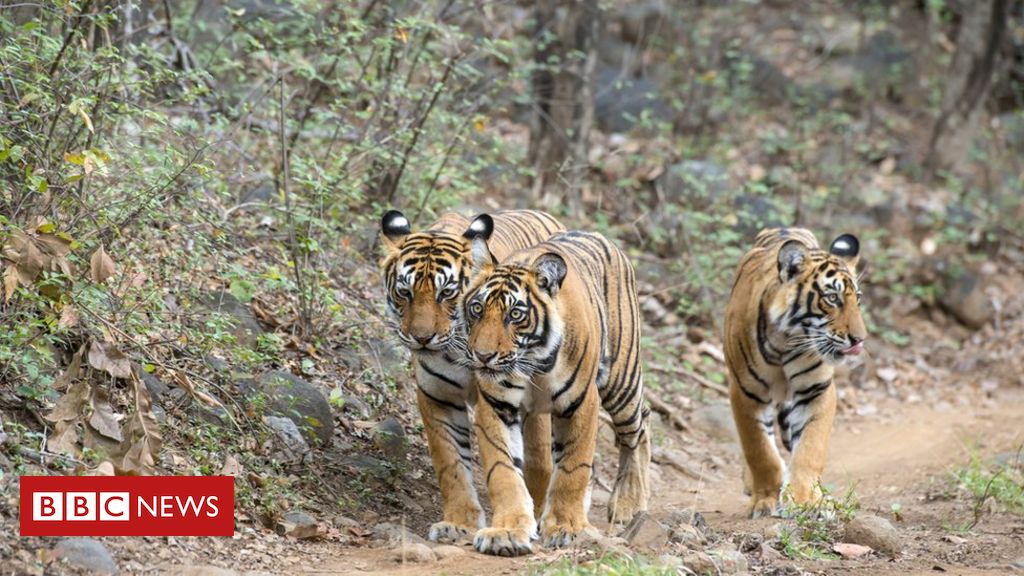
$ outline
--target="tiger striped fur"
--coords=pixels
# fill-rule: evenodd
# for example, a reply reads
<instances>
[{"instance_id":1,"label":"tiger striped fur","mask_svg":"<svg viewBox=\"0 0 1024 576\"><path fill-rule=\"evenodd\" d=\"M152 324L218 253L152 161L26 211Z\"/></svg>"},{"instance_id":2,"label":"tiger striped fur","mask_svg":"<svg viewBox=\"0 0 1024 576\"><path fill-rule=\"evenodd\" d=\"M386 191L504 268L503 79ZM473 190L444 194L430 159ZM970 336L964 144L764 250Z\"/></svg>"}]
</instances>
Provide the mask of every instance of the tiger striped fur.
<instances>
[{"instance_id":1,"label":"tiger striped fur","mask_svg":"<svg viewBox=\"0 0 1024 576\"><path fill-rule=\"evenodd\" d=\"M625 255L601 235L574 231L560 233L542 243L497 261L488 250L488 228L485 214L474 221L467 234L474 239L474 277L462 303L468 362L477 373L479 396L474 420L494 515L490 526L477 532L473 545L481 552L503 555L527 554L539 519L540 536L545 546L563 547L590 526L587 515L600 405L611 415L619 451L619 470L608 508L609 520L622 523L647 508L650 443L640 361L640 317L633 268ZM524 450L529 458L530 440L523 441L523 417L551 413L554 466L543 507L533 506L523 470Z\"/></svg>"},{"instance_id":2,"label":"tiger striped fur","mask_svg":"<svg viewBox=\"0 0 1024 576\"><path fill-rule=\"evenodd\" d=\"M730 382L730 400L745 459L744 483L751 497L750 514L754 517L777 514L782 493L800 505L820 499L820 479L825 467L829 439L836 406L836 391L833 382L834 366L845 357L861 353L867 333L859 308L860 295L855 270L859 257L859 242L855 236L845 233L834 240L828 252L822 251L812 233L801 228L763 230L739 264L725 318L725 353ZM785 448L793 454L788 479L785 465L774 440L776 423Z\"/></svg>"},{"instance_id":3,"label":"tiger striped fur","mask_svg":"<svg viewBox=\"0 0 1024 576\"><path fill-rule=\"evenodd\" d=\"M454 541L473 533L484 525L485 520L473 483L472 464L473 460L468 405L477 399L473 372L455 359L455 340L461 332L457 325L457 305L469 281L472 268L471 241L462 235L470 220L455 213L445 214L426 230L413 234L408 219L398 211L389 211L382 219L382 242L384 253L380 263L386 299L386 321L411 352L417 383L417 400L443 500L443 519L430 527L428 536L433 541ZM556 219L542 212L520 210L495 213L493 249L501 258L544 240L564 228ZM531 459L528 470L531 488L539 492L550 474L550 422L546 416L526 421L526 431L539 455ZM536 496L543 501L541 490Z\"/></svg>"}]
</instances>

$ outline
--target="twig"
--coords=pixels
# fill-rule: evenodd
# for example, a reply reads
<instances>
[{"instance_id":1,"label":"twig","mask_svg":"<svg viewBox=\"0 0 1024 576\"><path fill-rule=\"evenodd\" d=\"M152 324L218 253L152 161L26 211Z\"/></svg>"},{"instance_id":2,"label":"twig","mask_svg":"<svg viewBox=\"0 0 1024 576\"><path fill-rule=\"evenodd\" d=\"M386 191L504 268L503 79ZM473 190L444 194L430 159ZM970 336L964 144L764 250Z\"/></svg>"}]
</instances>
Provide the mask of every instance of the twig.
<instances>
[{"instance_id":1,"label":"twig","mask_svg":"<svg viewBox=\"0 0 1024 576\"><path fill-rule=\"evenodd\" d=\"M724 395L729 395L728 387L714 382L699 374L682 368L671 368L666 366L655 364L649 364L650 369L659 372L682 377L689 379L704 387Z\"/></svg>"},{"instance_id":2,"label":"twig","mask_svg":"<svg viewBox=\"0 0 1024 576\"><path fill-rule=\"evenodd\" d=\"M669 420L675 429L682 431L690 431L689 425L679 416L678 412L665 402L656 396L649 390L645 390L645 397L653 410Z\"/></svg>"},{"instance_id":3,"label":"twig","mask_svg":"<svg viewBox=\"0 0 1024 576\"><path fill-rule=\"evenodd\" d=\"M279 79L279 120L278 133L281 150L281 171L280 178L286 211L285 215L288 232L288 247L292 260L292 269L299 295L299 305L300 323L304 338L311 335L311 321L304 280L300 268L300 262L295 231L289 185L289 173L288 144L285 133L285 81L283 74Z\"/></svg>"}]
</instances>

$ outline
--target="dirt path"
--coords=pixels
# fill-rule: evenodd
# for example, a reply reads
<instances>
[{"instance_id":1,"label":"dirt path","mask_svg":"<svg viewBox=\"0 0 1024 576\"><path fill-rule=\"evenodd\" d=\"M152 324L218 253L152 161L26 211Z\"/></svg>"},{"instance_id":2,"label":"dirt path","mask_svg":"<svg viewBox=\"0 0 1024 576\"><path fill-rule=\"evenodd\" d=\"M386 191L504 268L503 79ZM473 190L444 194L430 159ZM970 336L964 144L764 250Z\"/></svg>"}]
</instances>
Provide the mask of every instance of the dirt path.
<instances>
[{"instance_id":1,"label":"dirt path","mask_svg":"<svg viewBox=\"0 0 1024 576\"><path fill-rule=\"evenodd\" d=\"M898 525L905 541L905 553L895 562L879 557L853 561L782 561L778 564L826 574L933 574L940 570L955 574L983 574L1004 573L1006 564L1024 556L1024 524L996 520L978 526L971 534L951 539L942 524L956 522L953 503L926 499L930 484L941 483L948 471L969 461L972 456L988 457L1016 450L1024 441L1024 395L1007 393L999 401L965 410L936 411L927 406L905 407L894 405L886 416L842 418L837 425L825 482L838 494L853 485L863 510L889 516L892 503L899 503L905 520ZM756 534L778 521L745 519L737 449L732 442L724 441L704 449L721 454L725 464L718 472L698 481L660 466L662 473L655 480L653 512L697 506L714 530L723 534ZM393 550L347 548L304 569L307 574L517 574L532 565L556 561L572 552L542 552L527 558L501 559L468 552L429 565L396 563ZM595 524L604 511L598 495L592 514Z\"/></svg>"}]
</instances>

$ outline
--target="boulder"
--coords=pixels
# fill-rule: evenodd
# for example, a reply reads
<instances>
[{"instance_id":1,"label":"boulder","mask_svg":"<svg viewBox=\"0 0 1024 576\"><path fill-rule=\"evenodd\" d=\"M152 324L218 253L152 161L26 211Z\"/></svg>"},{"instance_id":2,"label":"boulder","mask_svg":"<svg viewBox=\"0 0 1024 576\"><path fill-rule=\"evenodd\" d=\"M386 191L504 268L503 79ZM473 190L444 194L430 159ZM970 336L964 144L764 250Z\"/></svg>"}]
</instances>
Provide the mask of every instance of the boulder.
<instances>
[{"instance_id":1,"label":"boulder","mask_svg":"<svg viewBox=\"0 0 1024 576\"><path fill-rule=\"evenodd\" d=\"M632 78L622 73L620 69L602 65L598 68L595 85L595 119L598 127L604 132L619 133L627 132L636 127L645 111L649 111L650 118L656 121L672 122L674 115L671 107L660 94L660 88L655 82L647 78Z\"/></svg>"},{"instance_id":2,"label":"boulder","mask_svg":"<svg viewBox=\"0 0 1024 576\"><path fill-rule=\"evenodd\" d=\"M941 306L963 324L972 329L980 329L991 321L995 315L995 309L990 299L986 293L987 280L979 271L972 268L950 265L945 265L942 274L942 291L939 297L939 302Z\"/></svg>"},{"instance_id":3,"label":"boulder","mask_svg":"<svg viewBox=\"0 0 1024 576\"><path fill-rule=\"evenodd\" d=\"M282 518L278 521L275 527L278 534L299 539L305 539L317 537L319 534L319 529L316 521L312 516L305 512L300 510L292 510L285 513Z\"/></svg>"},{"instance_id":4,"label":"boulder","mask_svg":"<svg viewBox=\"0 0 1024 576\"><path fill-rule=\"evenodd\" d=\"M713 402L700 407L691 413L691 422L715 440L726 442L731 442L738 438L735 423L730 405L726 402Z\"/></svg>"},{"instance_id":5,"label":"boulder","mask_svg":"<svg viewBox=\"0 0 1024 576\"><path fill-rule=\"evenodd\" d=\"M250 402L256 401L261 397L265 401L268 414L287 417L292 420L310 443L329 444L334 428L333 413L327 400L317 387L301 378L283 371L272 371L264 374L256 380L244 380L239 382L239 387Z\"/></svg>"},{"instance_id":6,"label":"boulder","mask_svg":"<svg viewBox=\"0 0 1024 576\"><path fill-rule=\"evenodd\" d=\"M407 451L407 442L404 428L398 420L394 417L390 416L375 426L372 433L373 441L376 447L382 451L390 460L399 460L404 459Z\"/></svg>"},{"instance_id":7,"label":"boulder","mask_svg":"<svg viewBox=\"0 0 1024 576\"><path fill-rule=\"evenodd\" d=\"M249 306L239 301L236 297L226 290L215 290L200 295L197 299L196 304L200 310L225 316L229 319L232 325L230 331L240 345L253 348L257 345L258 337L263 334L263 329Z\"/></svg>"}]
</instances>

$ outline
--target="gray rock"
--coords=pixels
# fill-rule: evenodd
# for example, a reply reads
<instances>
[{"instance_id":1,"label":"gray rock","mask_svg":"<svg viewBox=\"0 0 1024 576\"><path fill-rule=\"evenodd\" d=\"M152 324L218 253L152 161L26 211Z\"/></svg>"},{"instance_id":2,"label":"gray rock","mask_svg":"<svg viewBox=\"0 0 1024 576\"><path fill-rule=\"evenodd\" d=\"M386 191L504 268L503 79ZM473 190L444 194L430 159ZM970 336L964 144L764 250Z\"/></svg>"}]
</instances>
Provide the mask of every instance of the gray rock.
<instances>
[{"instance_id":1,"label":"gray rock","mask_svg":"<svg viewBox=\"0 0 1024 576\"><path fill-rule=\"evenodd\" d=\"M373 539L383 542L390 546L396 546L404 544L427 544L426 540L403 526L397 525L392 523L384 522L376 525L373 530Z\"/></svg>"},{"instance_id":2,"label":"gray rock","mask_svg":"<svg viewBox=\"0 0 1024 576\"><path fill-rule=\"evenodd\" d=\"M870 547L874 550L892 557L899 555L902 550L902 540L898 531L887 519L872 515L858 515L846 524L843 541Z\"/></svg>"},{"instance_id":3,"label":"gray rock","mask_svg":"<svg viewBox=\"0 0 1024 576\"><path fill-rule=\"evenodd\" d=\"M256 382L249 380L239 382L239 387L251 403L260 395L264 396L269 414L283 416L292 420L310 443L329 444L334 428L333 414L330 405L318 388L301 378L289 373L280 371L274 371L263 374Z\"/></svg>"},{"instance_id":4,"label":"gray rock","mask_svg":"<svg viewBox=\"0 0 1024 576\"><path fill-rule=\"evenodd\" d=\"M408 349L396 343L398 338L390 337L388 338L369 338L364 342L362 351L363 355L362 365L379 372L383 376L394 376L407 373L410 362L410 353Z\"/></svg>"},{"instance_id":5,"label":"gray rock","mask_svg":"<svg viewBox=\"0 0 1024 576\"><path fill-rule=\"evenodd\" d=\"M897 36L890 31L884 30L874 34L867 39L863 50L855 56L853 64L861 74L867 87L873 92L888 90L898 91L912 79L914 74L914 64L911 52L902 44Z\"/></svg>"},{"instance_id":6,"label":"gray rock","mask_svg":"<svg viewBox=\"0 0 1024 576\"><path fill-rule=\"evenodd\" d=\"M285 462L295 463L303 461L310 452L310 448L304 437L293 420L286 417L276 416L265 416L262 421L274 432L281 451L276 455Z\"/></svg>"},{"instance_id":7,"label":"gray rock","mask_svg":"<svg viewBox=\"0 0 1024 576\"><path fill-rule=\"evenodd\" d=\"M995 311L991 301L986 292L987 282L983 275L974 269L947 264L942 272L942 292L939 297L939 302L941 306L963 324L972 329L980 329L991 321L995 315Z\"/></svg>"},{"instance_id":8,"label":"gray rock","mask_svg":"<svg viewBox=\"0 0 1024 576\"><path fill-rule=\"evenodd\" d=\"M662 196L666 201L693 207L706 208L729 192L731 188L731 184L726 167L712 161L704 160L685 160L668 167L656 181L660 188Z\"/></svg>"},{"instance_id":9,"label":"gray rock","mask_svg":"<svg viewBox=\"0 0 1024 576\"><path fill-rule=\"evenodd\" d=\"M1008 148L1019 151L1024 151L1024 114L1019 111L1003 114L996 117L996 123L1000 129L1004 140Z\"/></svg>"},{"instance_id":10,"label":"gray rock","mask_svg":"<svg viewBox=\"0 0 1024 576\"><path fill-rule=\"evenodd\" d=\"M278 521L275 527L278 534L285 536L293 537L297 539L304 539L313 538L319 535L319 529L316 521L312 516L305 512L300 510L293 510L285 513L282 518Z\"/></svg>"},{"instance_id":11,"label":"gray rock","mask_svg":"<svg viewBox=\"0 0 1024 576\"><path fill-rule=\"evenodd\" d=\"M755 54L742 52L737 53L729 52L725 56L724 63L730 83L734 85L746 85L750 92L751 97L767 106L777 106L800 96L800 90L796 83L771 62Z\"/></svg>"},{"instance_id":12,"label":"gray rock","mask_svg":"<svg viewBox=\"0 0 1024 576\"><path fill-rule=\"evenodd\" d=\"M680 524L672 527L669 532L669 540L674 544L679 544L691 549L701 549L707 542L704 537L697 528L688 524Z\"/></svg>"},{"instance_id":13,"label":"gray rock","mask_svg":"<svg viewBox=\"0 0 1024 576\"><path fill-rule=\"evenodd\" d=\"M753 194L740 194L735 198L734 203L738 220L734 228L741 236L753 239L759 231L765 228L784 226L784 219L780 209L770 197Z\"/></svg>"},{"instance_id":14,"label":"gray rock","mask_svg":"<svg viewBox=\"0 0 1024 576\"><path fill-rule=\"evenodd\" d=\"M411 544L406 544L398 546L392 553L393 560L397 562L410 563L431 563L437 561L434 553L427 545L420 543L415 543Z\"/></svg>"},{"instance_id":15,"label":"gray rock","mask_svg":"<svg viewBox=\"0 0 1024 576\"><path fill-rule=\"evenodd\" d=\"M168 393L170 389L164 382L154 375L145 371L140 365L135 365L135 372L146 387L155 405L160 403L162 396Z\"/></svg>"},{"instance_id":16,"label":"gray rock","mask_svg":"<svg viewBox=\"0 0 1024 576\"><path fill-rule=\"evenodd\" d=\"M682 561L685 567L697 574L718 574L718 569L713 558L707 553L699 551L688 552L683 558Z\"/></svg>"},{"instance_id":17,"label":"gray rock","mask_svg":"<svg viewBox=\"0 0 1024 576\"><path fill-rule=\"evenodd\" d=\"M94 573L101 574L118 574L118 565L105 545L95 539L74 537L60 540L51 552L52 557L61 559L74 567Z\"/></svg>"},{"instance_id":18,"label":"gray rock","mask_svg":"<svg viewBox=\"0 0 1024 576\"><path fill-rule=\"evenodd\" d=\"M714 561L718 574L740 574L747 573L749 567L749 563L745 556L740 552L735 550L713 550L708 553Z\"/></svg>"},{"instance_id":19,"label":"gray rock","mask_svg":"<svg viewBox=\"0 0 1024 576\"><path fill-rule=\"evenodd\" d=\"M374 426L372 436L375 446L379 449L391 460L399 460L405 457L407 450L407 443L404 428L395 417L391 416Z\"/></svg>"},{"instance_id":20,"label":"gray rock","mask_svg":"<svg viewBox=\"0 0 1024 576\"><path fill-rule=\"evenodd\" d=\"M691 419L695 426L701 429L714 439L721 441L734 441L737 437L736 427L731 408L727 402L714 402L703 406L692 412Z\"/></svg>"},{"instance_id":21,"label":"gray rock","mask_svg":"<svg viewBox=\"0 0 1024 576\"><path fill-rule=\"evenodd\" d=\"M669 531L647 512L639 512L626 527L621 536L633 547L649 550L658 550L664 547L669 541Z\"/></svg>"},{"instance_id":22,"label":"gray rock","mask_svg":"<svg viewBox=\"0 0 1024 576\"><path fill-rule=\"evenodd\" d=\"M666 519L666 523L672 526L688 525L697 529L702 535L706 536L710 534L711 530L704 517L700 512L689 508L685 509L672 511Z\"/></svg>"},{"instance_id":23,"label":"gray rock","mask_svg":"<svg viewBox=\"0 0 1024 576\"><path fill-rule=\"evenodd\" d=\"M263 333L263 329L249 306L241 302L229 292L224 290L214 290L199 296L196 303L200 309L208 313L216 313L226 317L232 322L231 333L239 344L251 348L255 348L259 336Z\"/></svg>"},{"instance_id":24,"label":"gray rock","mask_svg":"<svg viewBox=\"0 0 1024 576\"><path fill-rule=\"evenodd\" d=\"M646 110L651 119L656 121L669 122L673 121L674 114L671 107L660 94L660 88L655 82L647 78L631 78L621 73L620 69L600 65L596 74L595 89L595 119L599 128L606 132L627 132L635 128Z\"/></svg>"}]
</instances>

